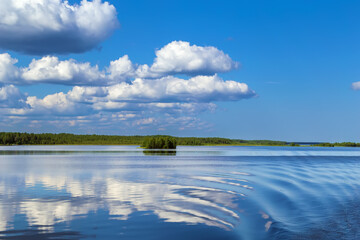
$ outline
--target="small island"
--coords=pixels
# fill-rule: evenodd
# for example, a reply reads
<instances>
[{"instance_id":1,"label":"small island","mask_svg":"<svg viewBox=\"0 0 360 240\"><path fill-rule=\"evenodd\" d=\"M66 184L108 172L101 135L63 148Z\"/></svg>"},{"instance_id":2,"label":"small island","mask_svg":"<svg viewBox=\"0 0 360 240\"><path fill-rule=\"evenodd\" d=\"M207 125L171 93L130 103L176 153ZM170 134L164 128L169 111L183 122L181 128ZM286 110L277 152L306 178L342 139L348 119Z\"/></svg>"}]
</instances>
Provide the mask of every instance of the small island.
<instances>
[{"instance_id":1,"label":"small island","mask_svg":"<svg viewBox=\"0 0 360 240\"><path fill-rule=\"evenodd\" d=\"M175 138L166 136L166 137L159 136L155 136L153 137L145 138L145 139L142 145L141 146L142 148L151 149L176 149L177 145L177 142Z\"/></svg>"}]
</instances>

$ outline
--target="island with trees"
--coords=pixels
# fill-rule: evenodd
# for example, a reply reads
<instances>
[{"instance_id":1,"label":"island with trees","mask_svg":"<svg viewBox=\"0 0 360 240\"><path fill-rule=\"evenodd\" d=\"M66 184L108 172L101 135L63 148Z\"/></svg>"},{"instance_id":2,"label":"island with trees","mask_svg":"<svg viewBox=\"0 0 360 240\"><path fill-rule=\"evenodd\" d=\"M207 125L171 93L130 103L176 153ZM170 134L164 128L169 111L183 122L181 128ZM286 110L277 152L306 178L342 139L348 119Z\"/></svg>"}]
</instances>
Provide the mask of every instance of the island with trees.
<instances>
[{"instance_id":1,"label":"island with trees","mask_svg":"<svg viewBox=\"0 0 360 240\"><path fill-rule=\"evenodd\" d=\"M155 137L157 136L152 136L154 137L149 137L144 139L144 141L141 146L142 147L146 149L176 149L177 145L177 142L175 138L167 136L161 136Z\"/></svg>"}]
</instances>

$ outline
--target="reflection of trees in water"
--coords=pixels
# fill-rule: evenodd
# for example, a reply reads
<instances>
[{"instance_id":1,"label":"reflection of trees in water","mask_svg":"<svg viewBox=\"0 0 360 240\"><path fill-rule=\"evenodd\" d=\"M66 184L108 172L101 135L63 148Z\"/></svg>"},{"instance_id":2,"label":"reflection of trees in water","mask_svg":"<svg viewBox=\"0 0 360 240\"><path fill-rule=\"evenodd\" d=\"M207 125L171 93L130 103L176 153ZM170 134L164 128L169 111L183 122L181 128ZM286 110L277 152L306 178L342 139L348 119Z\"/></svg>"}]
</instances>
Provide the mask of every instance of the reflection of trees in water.
<instances>
[{"instance_id":1,"label":"reflection of trees in water","mask_svg":"<svg viewBox=\"0 0 360 240\"><path fill-rule=\"evenodd\" d=\"M176 156L176 151L172 151L160 150L145 150L143 151L144 155L148 156L149 155L153 155L158 156L156 155L172 156Z\"/></svg>"}]
</instances>

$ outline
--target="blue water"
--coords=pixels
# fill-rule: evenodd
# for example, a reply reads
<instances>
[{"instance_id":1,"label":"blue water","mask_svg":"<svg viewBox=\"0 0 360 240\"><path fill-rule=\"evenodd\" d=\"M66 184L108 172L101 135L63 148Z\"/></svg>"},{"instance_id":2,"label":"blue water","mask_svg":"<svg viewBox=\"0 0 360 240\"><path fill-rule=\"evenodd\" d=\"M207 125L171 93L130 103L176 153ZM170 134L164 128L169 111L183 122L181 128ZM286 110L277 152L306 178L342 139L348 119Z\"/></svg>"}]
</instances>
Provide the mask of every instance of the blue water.
<instances>
[{"instance_id":1,"label":"blue water","mask_svg":"<svg viewBox=\"0 0 360 240\"><path fill-rule=\"evenodd\" d=\"M355 148L269 147L179 147L176 152L145 152L135 146L12 146L0 148L0 239L102 239L183 240L283 239L360 239L360 149Z\"/></svg>"}]
</instances>

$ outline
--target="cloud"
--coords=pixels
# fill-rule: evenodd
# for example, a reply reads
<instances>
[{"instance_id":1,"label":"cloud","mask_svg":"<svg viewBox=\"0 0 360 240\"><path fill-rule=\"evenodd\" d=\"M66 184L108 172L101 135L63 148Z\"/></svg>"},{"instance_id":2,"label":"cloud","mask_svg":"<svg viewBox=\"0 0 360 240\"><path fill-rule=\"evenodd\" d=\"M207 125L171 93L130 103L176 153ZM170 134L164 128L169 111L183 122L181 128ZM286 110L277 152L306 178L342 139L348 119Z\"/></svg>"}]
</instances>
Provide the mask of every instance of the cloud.
<instances>
[{"instance_id":1,"label":"cloud","mask_svg":"<svg viewBox=\"0 0 360 240\"><path fill-rule=\"evenodd\" d=\"M19 91L19 89L12 85L8 85L10 86L5 86L1 88L0 89L0 108L21 108L26 106L25 100L26 102L26 96Z\"/></svg>"},{"instance_id":2,"label":"cloud","mask_svg":"<svg viewBox=\"0 0 360 240\"><path fill-rule=\"evenodd\" d=\"M37 129L51 129L50 124L56 129L73 128L77 133L80 127L86 132L96 131L101 128L113 133L114 126L123 131L131 131L128 129L152 129L205 130L211 129L211 125L201 120L196 116L203 112L214 112L216 108L216 102L227 101L237 101L256 96L255 92L246 84L231 80L223 80L217 73L227 72L238 67L238 63L234 62L228 55L214 47L202 47L179 41L173 41L156 52L156 57L152 65L140 65L132 62L127 54L111 62L102 69L88 62L79 62L74 59L61 60L54 56L45 56L38 59L34 59L26 66L18 66L18 60L5 53L0 55L0 107L0 116L6 116L0 126L26 126ZM56 84L74 86L69 92L59 92L42 97L23 95L14 85L40 84L41 83ZM182 74L189 76L181 78Z\"/></svg>"},{"instance_id":3,"label":"cloud","mask_svg":"<svg viewBox=\"0 0 360 240\"><path fill-rule=\"evenodd\" d=\"M17 131L29 131L29 129L40 131L63 132L65 128L67 132L72 131L87 133L93 133L93 131L98 131L109 134L114 134L114 131L121 131L122 134L134 134L134 132L149 130L150 132L154 129L173 130L189 130L210 129L209 124L201 120L197 117L199 114L212 108L214 104L202 103L180 103L162 104L146 103L142 104L136 103L114 103L122 105L116 109L94 108L98 104L94 104L92 110L88 105L81 103L68 103L69 99L64 99L67 94L55 94L51 96L52 100L47 97L43 99L39 99L32 97L27 98L30 106L19 109L10 109L0 124L1 128L9 125L16 127ZM63 104L64 106L58 108L58 104Z\"/></svg>"},{"instance_id":4,"label":"cloud","mask_svg":"<svg viewBox=\"0 0 360 240\"><path fill-rule=\"evenodd\" d=\"M137 76L137 73L141 73L142 66L138 66L132 63L128 56L126 55L116 60L110 62L109 66L101 70L97 65L92 66L90 62L79 62L73 59L60 61L58 57L52 56L46 56L39 59L33 59L27 67L17 67L18 60L12 57L7 53L0 54L0 83L5 84L34 84L45 83L76 86L102 86L113 85L125 81L129 81ZM143 73L139 75L145 76Z\"/></svg>"},{"instance_id":5,"label":"cloud","mask_svg":"<svg viewBox=\"0 0 360 240\"><path fill-rule=\"evenodd\" d=\"M97 111L104 112L121 112L128 111L132 112L153 113L166 113L166 115L189 114L198 114L202 112L208 111L212 112L216 109L216 105L213 103L153 103L130 103L107 101L101 101L93 103L92 108Z\"/></svg>"},{"instance_id":6,"label":"cloud","mask_svg":"<svg viewBox=\"0 0 360 240\"><path fill-rule=\"evenodd\" d=\"M0 54L0 83L6 83L4 82L13 83L15 84L18 81L19 77L19 69L13 64L15 64L19 61L17 59L11 58L11 56L7 53L3 53L5 54Z\"/></svg>"},{"instance_id":7,"label":"cloud","mask_svg":"<svg viewBox=\"0 0 360 240\"><path fill-rule=\"evenodd\" d=\"M237 68L239 63L233 61L229 56L222 51L212 46L206 47L192 45L188 42L180 41L173 41L156 52L156 57L154 62L150 69L152 72L169 75L170 74L206 75L211 75L222 72L227 72Z\"/></svg>"},{"instance_id":8,"label":"cloud","mask_svg":"<svg viewBox=\"0 0 360 240\"><path fill-rule=\"evenodd\" d=\"M30 83L42 82L51 83L61 84L68 85L86 85L90 84L101 85L106 84L105 74L102 72L100 72L97 66L92 67L89 63L79 63L72 59L65 61L61 61L56 57L51 57L47 56L39 60L32 60L28 68L21 69L23 82Z\"/></svg>"},{"instance_id":9,"label":"cloud","mask_svg":"<svg viewBox=\"0 0 360 240\"><path fill-rule=\"evenodd\" d=\"M352 89L355 90L360 90L360 81L358 82L356 82L352 83Z\"/></svg>"},{"instance_id":10,"label":"cloud","mask_svg":"<svg viewBox=\"0 0 360 240\"><path fill-rule=\"evenodd\" d=\"M81 53L92 49L96 47L103 41L111 35L118 26L117 14L114 6L100 0L86 1L88 0L82 0L80 4L70 5L68 1L60 0L8 0L6 1L0 1L0 48L10 50L31 54L39 55L56 53L60 54L73 53Z\"/></svg>"},{"instance_id":11,"label":"cloud","mask_svg":"<svg viewBox=\"0 0 360 240\"><path fill-rule=\"evenodd\" d=\"M12 108L9 114L17 116L51 115L58 116L83 116L103 112L121 112L125 111L138 112L142 111L147 112L161 112L171 114L177 114L181 113L194 114L205 111L215 111L216 105L212 102L225 101L235 101L256 96L255 92L249 88L246 84L233 81L225 81L216 75L212 76L197 76L187 80L182 79L170 76L158 79L136 79L130 83L123 82L115 85L104 87L94 87L76 86L66 93L61 92L48 95L41 99L35 96L30 96L26 98L17 88L12 85L3 87L0 92L0 103L3 108Z\"/></svg>"},{"instance_id":12,"label":"cloud","mask_svg":"<svg viewBox=\"0 0 360 240\"><path fill-rule=\"evenodd\" d=\"M42 118L51 118L55 116L65 117L72 116L86 116L94 114L108 112L118 114L118 116L130 118L135 113L158 113L170 115L179 114L197 114L206 111L215 111L216 105L212 103L203 102L158 102L147 99L142 100L140 95L139 100L135 101L115 101L111 99L109 93L105 87L94 87L90 88L86 87L75 87L67 93L60 92L48 95L43 98L39 98L35 96L27 96L23 94L15 87L11 85L0 89L0 107L10 109L6 115L21 116L39 116Z\"/></svg>"},{"instance_id":13,"label":"cloud","mask_svg":"<svg viewBox=\"0 0 360 240\"><path fill-rule=\"evenodd\" d=\"M176 41L167 45L155 53L156 57L152 66L134 64L127 54L115 60L110 62L108 66L101 70L97 65L92 66L90 62L79 62L73 59L59 61L59 58L54 56L45 56L39 59L33 59L28 67L17 67L18 60L5 53L0 55L0 83L7 84L29 84L46 83L77 86L105 86L114 85L123 82L130 82L136 78L147 79L156 79L177 74L189 75L193 77L195 75L211 76L217 73L226 72L236 68L238 64L232 60L230 57L214 47L201 47L194 45L190 45L188 42Z\"/></svg>"},{"instance_id":14,"label":"cloud","mask_svg":"<svg viewBox=\"0 0 360 240\"><path fill-rule=\"evenodd\" d=\"M107 68L108 78L113 82L118 82L127 81L132 78L136 77L137 75L136 71L138 71L136 65L132 63L128 56L129 55L126 55L114 61L111 61L109 67Z\"/></svg>"},{"instance_id":15,"label":"cloud","mask_svg":"<svg viewBox=\"0 0 360 240\"><path fill-rule=\"evenodd\" d=\"M247 84L233 81L225 81L215 74L214 76L197 76L187 80L182 79L171 76L152 80L138 78L131 83L122 83L107 87L75 87L68 93L70 97L76 101L83 102L105 102L141 103L160 102L164 103L179 102L203 102L226 101L234 101L255 96L255 92L248 87Z\"/></svg>"},{"instance_id":16,"label":"cloud","mask_svg":"<svg viewBox=\"0 0 360 240\"><path fill-rule=\"evenodd\" d=\"M18 59L12 58L9 54L5 53L0 55L0 83L5 84L30 84L45 83L67 85L105 85L114 84L111 79L121 79L119 76L108 78L105 71L100 71L97 65L93 66L88 62L80 63L73 59L62 61L55 57L46 56L38 60L34 59L31 62L28 67L17 67Z\"/></svg>"},{"instance_id":17,"label":"cloud","mask_svg":"<svg viewBox=\"0 0 360 240\"><path fill-rule=\"evenodd\" d=\"M91 107L83 104L79 104L70 100L67 95L62 92L48 95L42 99L32 96L27 97L26 104L27 102L27 107L13 111L14 114L23 115L44 115L67 116L74 116L89 115L91 112Z\"/></svg>"},{"instance_id":18,"label":"cloud","mask_svg":"<svg viewBox=\"0 0 360 240\"><path fill-rule=\"evenodd\" d=\"M167 77L154 80L138 79L131 83L124 83L107 87L85 87L77 86L66 93L61 92L48 95L43 98L21 94L17 88L11 85L0 88L0 115L4 118L0 125L4 127L9 126L16 127L17 131L29 131L29 129L40 131L73 131L87 133L98 131L114 134L115 129L125 134L134 134L134 131L148 131L149 135L153 129L187 131L199 130L208 131L213 126L197 117L203 112L214 112L217 106L212 101L226 101L252 97L255 93L248 88L246 84L239 83L232 81L225 81L216 76L200 76L187 80L171 77Z\"/></svg>"},{"instance_id":19,"label":"cloud","mask_svg":"<svg viewBox=\"0 0 360 240\"><path fill-rule=\"evenodd\" d=\"M165 78L156 80L146 80L138 79L143 84L126 83L118 84L125 88L132 88L129 95L125 96L125 101L116 93L116 99L112 99L112 87L83 87L77 86L66 93L61 92L48 95L43 98L21 94L17 88L11 85L0 88L0 115L6 116L3 120L3 124L8 124L41 128L44 123L47 122L46 126L53 124L57 128L61 128L83 126L83 129L90 129L90 127L102 128L106 129L116 125L121 124L118 128L130 127L137 126L141 129L146 129L152 126L158 127L162 129L167 129L176 128L180 130L189 129L197 129L207 125L196 117L202 112L216 110L216 104L209 102L202 102L202 99L196 100L194 96L191 102L187 102L172 95L170 97L166 95L166 91L151 84L153 82L160 81L156 84L167 84L171 85L174 81L186 81L188 80ZM152 97L142 89L144 85L156 94ZM216 76L211 77L207 77L219 82L226 85L226 81L221 80ZM207 99L211 99L212 91L206 90L210 92ZM190 124L191 119L197 119ZM203 97L206 93L198 95ZM157 97L160 93L165 95ZM132 102L127 100L132 98ZM120 90L116 87L116 91Z\"/></svg>"},{"instance_id":20,"label":"cloud","mask_svg":"<svg viewBox=\"0 0 360 240\"><path fill-rule=\"evenodd\" d=\"M111 62L109 67L104 70L99 70L98 66L91 66L90 63L79 63L72 59L64 61L60 61L57 57L46 56L38 60L32 60L28 67L20 68L16 67L17 59L13 59L9 54L0 54L0 83L4 84L24 84L47 83L53 83L65 85L76 85L69 94L72 99L79 102L83 101L88 102L90 98L102 98L106 96L112 101L133 102L200 102L223 101L234 101L252 97L256 94L245 83L241 83L234 81L224 81L218 75L208 76L196 76L186 80L172 76L163 77L154 79L137 78L131 82L130 78L135 76L135 68L127 56L123 57ZM95 87L86 87L90 85Z\"/></svg>"}]
</instances>

